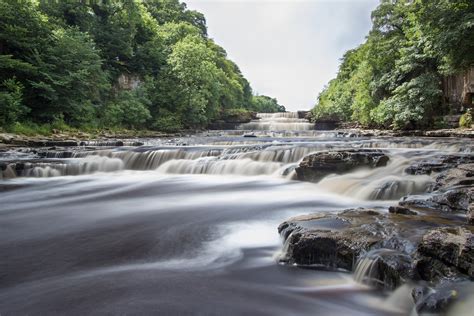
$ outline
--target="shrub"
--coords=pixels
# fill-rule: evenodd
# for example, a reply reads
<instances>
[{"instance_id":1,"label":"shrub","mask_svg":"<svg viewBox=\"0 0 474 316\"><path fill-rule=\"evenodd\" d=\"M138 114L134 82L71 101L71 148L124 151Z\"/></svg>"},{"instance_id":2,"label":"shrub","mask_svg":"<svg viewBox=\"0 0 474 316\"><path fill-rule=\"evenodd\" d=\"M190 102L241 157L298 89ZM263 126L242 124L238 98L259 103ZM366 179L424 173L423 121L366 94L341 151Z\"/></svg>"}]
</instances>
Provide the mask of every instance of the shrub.
<instances>
[{"instance_id":1,"label":"shrub","mask_svg":"<svg viewBox=\"0 0 474 316\"><path fill-rule=\"evenodd\" d=\"M24 123L15 122L15 123L11 125L8 129L8 131L13 133L18 134L29 136L42 135L47 135L51 134L51 127L49 124L45 124L41 125L31 122L22 122Z\"/></svg>"},{"instance_id":2,"label":"shrub","mask_svg":"<svg viewBox=\"0 0 474 316\"><path fill-rule=\"evenodd\" d=\"M13 124L19 120L23 115L27 113L29 109L22 104L23 92L23 86L18 82L14 79L6 79L0 86L0 126L4 126L6 127Z\"/></svg>"},{"instance_id":3,"label":"shrub","mask_svg":"<svg viewBox=\"0 0 474 316\"><path fill-rule=\"evenodd\" d=\"M156 130L170 133L173 132L177 132L182 130L183 129L183 125L181 121L175 114L171 113L165 113L164 115L160 115L155 121L152 127Z\"/></svg>"},{"instance_id":4,"label":"shrub","mask_svg":"<svg viewBox=\"0 0 474 316\"><path fill-rule=\"evenodd\" d=\"M227 109L223 112L221 116L225 121L229 122L233 122L237 123L246 122L250 121L252 118L252 113L249 111L245 109L239 108L235 109Z\"/></svg>"},{"instance_id":5,"label":"shrub","mask_svg":"<svg viewBox=\"0 0 474 316\"><path fill-rule=\"evenodd\" d=\"M473 111L469 110L467 112L460 117L459 124L461 128L471 128L471 127L473 123L472 112Z\"/></svg>"}]
</instances>

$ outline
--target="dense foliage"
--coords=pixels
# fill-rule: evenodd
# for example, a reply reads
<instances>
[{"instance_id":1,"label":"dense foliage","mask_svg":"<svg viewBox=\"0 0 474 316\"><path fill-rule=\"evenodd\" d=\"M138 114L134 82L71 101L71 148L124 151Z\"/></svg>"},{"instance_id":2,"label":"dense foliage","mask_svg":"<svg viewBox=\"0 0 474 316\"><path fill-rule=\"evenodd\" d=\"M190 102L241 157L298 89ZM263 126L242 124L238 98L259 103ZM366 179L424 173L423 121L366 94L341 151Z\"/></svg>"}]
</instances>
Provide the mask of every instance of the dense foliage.
<instances>
[{"instance_id":1,"label":"dense foliage","mask_svg":"<svg viewBox=\"0 0 474 316\"><path fill-rule=\"evenodd\" d=\"M399 129L416 128L424 128L433 124L435 115L444 115L450 110L443 102L441 80L442 76L462 71L474 65L474 2L470 0L382 0L376 10L372 12L373 27L364 43L357 48L346 53L343 58L337 77L331 81L320 95L312 114L315 119L326 119L358 122L364 126L391 127Z\"/></svg>"},{"instance_id":2,"label":"dense foliage","mask_svg":"<svg viewBox=\"0 0 474 316\"><path fill-rule=\"evenodd\" d=\"M231 110L244 112L253 111L278 111L285 110L273 99L252 95L252 89L235 63L227 58L225 50L208 38L205 18L201 13L187 9L185 4L175 0L71 1L0 0L0 127L9 128L16 126L21 122L25 124L48 124L52 126L149 128L168 131L204 127L211 121L222 117Z\"/></svg>"}]
</instances>

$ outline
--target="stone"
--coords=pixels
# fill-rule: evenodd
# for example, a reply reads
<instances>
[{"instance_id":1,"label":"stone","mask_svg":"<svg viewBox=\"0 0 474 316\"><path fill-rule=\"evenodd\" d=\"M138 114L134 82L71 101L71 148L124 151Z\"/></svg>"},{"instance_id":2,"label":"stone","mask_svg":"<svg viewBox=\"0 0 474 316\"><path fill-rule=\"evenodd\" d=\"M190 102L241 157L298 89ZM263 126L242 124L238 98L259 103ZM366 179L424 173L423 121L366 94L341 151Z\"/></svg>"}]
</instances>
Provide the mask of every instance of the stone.
<instances>
[{"instance_id":1,"label":"stone","mask_svg":"<svg viewBox=\"0 0 474 316\"><path fill-rule=\"evenodd\" d=\"M383 215L376 211L368 209L349 209L337 214L327 214L319 213L293 218L281 224L278 229L285 241L284 252L280 258L280 262L330 269L340 269L352 271L355 263L361 253L369 250L377 244L381 244L384 239L390 234L386 231L392 226L387 223L382 223Z\"/></svg>"},{"instance_id":2,"label":"stone","mask_svg":"<svg viewBox=\"0 0 474 316\"><path fill-rule=\"evenodd\" d=\"M474 234L462 227L443 227L430 230L424 234L421 241L418 246L416 255L418 259L415 267L422 278L428 281L445 277L451 277L458 272L468 275L470 277L474 277Z\"/></svg>"},{"instance_id":3,"label":"stone","mask_svg":"<svg viewBox=\"0 0 474 316\"><path fill-rule=\"evenodd\" d=\"M414 208L436 210L446 212L468 212L469 204L472 203L474 195L474 190L473 186L468 188L452 189L445 192L437 192L427 195L412 195L403 197L399 202L399 205L406 208Z\"/></svg>"},{"instance_id":4,"label":"stone","mask_svg":"<svg viewBox=\"0 0 474 316\"><path fill-rule=\"evenodd\" d=\"M390 206L389 209L389 213L407 215L417 215L418 213L409 209L409 208L404 207L400 206Z\"/></svg>"},{"instance_id":5,"label":"stone","mask_svg":"<svg viewBox=\"0 0 474 316\"><path fill-rule=\"evenodd\" d=\"M435 172L441 172L457 166L461 164L469 163L474 161L474 155L446 155L435 157L429 160L426 160L415 163L404 170L407 174L416 175L422 175L426 174L429 175Z\"/></svg>"},{"instance_id":6,"label":"stone","mask_svg":"<svg viewBox=\"0 0 474 316\"><path fill-rule=\"evenodd\" d=\"M446 284L442 284L435 288L424 286L418 286L413 288L412 292L412 296L414 300L415 304L415 308L418 314L437 314L442 313L447 311L447 310L455 300L457 297L457 292L455 284L449 282Z\"/></svg>"},{"instance_id":7,"label":"stone","mask_svg":"<svg viewBox=\"0 0 474 316\"><path fill-rule=\"evenodd\" d=\"M412 259L408 254L395 250L382 248L371 251L359 262L355 274L355 280L385 290L393 290L395 289L407 281L413 278Z\"/></svg>"},{"instance_id":8,"label":"stone","mask_svg":"<svg viewBox=\"0 0 474 316\"><path fill-rule=\"evenodd\" d=\"M298 180L317 182L327 175L335 173L338 174L348 172L357 168L364 167L375 168L385 166L390 158L383 153L381 150L360 149L350 149L346 150L334 150L318 152L304 157L297 168L295 169Z\"/></svg>"},{"instance_id":9,"label":"stone","mask_svg":"<svg viewBox=\"0 0 474 316\"><path fill-rule=\"evenodd\" d=\"M467 214L467 220L469 224L474 225L474 203L470 203L469 208Z\"/></svg>"}]
</instances>

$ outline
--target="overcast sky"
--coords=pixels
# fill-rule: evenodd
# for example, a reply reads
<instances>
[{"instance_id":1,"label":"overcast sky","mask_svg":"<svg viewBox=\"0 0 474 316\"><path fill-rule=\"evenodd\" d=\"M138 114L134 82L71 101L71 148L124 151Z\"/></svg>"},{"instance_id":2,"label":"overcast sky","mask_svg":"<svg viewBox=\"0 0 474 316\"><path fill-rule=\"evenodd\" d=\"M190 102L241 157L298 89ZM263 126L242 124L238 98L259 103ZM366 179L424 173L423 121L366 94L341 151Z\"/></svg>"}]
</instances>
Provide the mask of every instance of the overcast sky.
<instances>
[{"instance_id":1,"label":"overcast sky","mask_svg":"<svg viewBox=\"0 0 474 316\"><path fill-rule=\"evenodd\" d=\"M188 8L202 12L206 16L209 36L226 50L230 58L238 64L242 72L250 82L255 92L275 97L289 110L310 109L314 104L319 93L327 82L335 76L341 58L344 52L362 43L371 26L370 13L378 4L379 0L182 0L188 4Z\"/></svg>"}]
</instances>

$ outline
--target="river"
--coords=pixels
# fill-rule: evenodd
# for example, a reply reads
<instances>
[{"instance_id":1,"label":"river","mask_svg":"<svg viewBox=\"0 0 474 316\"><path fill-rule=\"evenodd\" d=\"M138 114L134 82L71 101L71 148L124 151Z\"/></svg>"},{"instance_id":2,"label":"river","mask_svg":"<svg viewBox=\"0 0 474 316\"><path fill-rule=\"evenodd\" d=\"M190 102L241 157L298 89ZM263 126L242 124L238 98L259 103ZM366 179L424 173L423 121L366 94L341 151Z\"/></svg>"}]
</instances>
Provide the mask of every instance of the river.
<instances>
[{"instance_id":1,"label":"river","mask_svg":"<svg viewBox=\"0 0 474 316\"><path fill-rule=\"evenodd\" d=\"M423 193L431 184L431 177L406 175L403 170L415 161L446 153L472 151L470 140L415 138L352 138L332 132L312 131L306 121L287 114L261 115L262 120L249 123L237 131L215 131L177 139L143 139L144 146L73 148L47 151L13 150L2 153L1 160L26 162L27 167L13 179L14 170L3 170L0 184L0 315L180 314L221 315L404 315L410 313L409 292L384 293L354 281L353 274L342 271L322 271L283 265L277 261L283 244L277 230L278 225L290 217L316 211L332 212L353 207L371 207L386 212L387 207L406 194ZM294 181L294 167L306 154L332 148L376 148L384 150L392 158L386 167L329 176L318 183Z\"/></svg>"}]
</instances>

